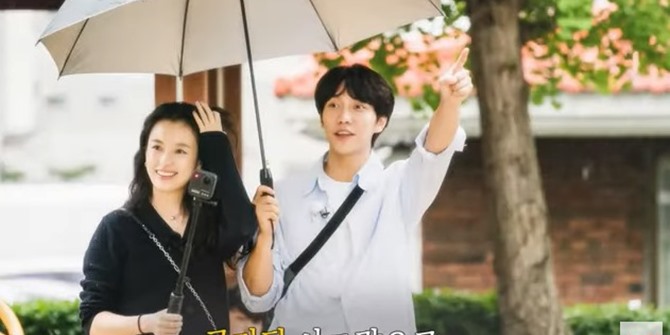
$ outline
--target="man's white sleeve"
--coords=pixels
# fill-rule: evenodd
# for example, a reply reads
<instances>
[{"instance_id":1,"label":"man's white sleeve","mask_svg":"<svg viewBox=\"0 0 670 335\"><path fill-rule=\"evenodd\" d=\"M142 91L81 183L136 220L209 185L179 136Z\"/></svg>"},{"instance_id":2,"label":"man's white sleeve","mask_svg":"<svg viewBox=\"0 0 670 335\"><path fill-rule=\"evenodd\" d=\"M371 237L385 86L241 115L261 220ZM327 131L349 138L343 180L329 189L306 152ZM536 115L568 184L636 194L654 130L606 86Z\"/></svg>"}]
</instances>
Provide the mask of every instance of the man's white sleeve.
<instances>
[{"instance_id":1,"label":"man's white sleeve","mask_svg":"<svg viewBox=\"0 0 670 335\"><path fill-rule=\"evenodd\" d=\"M399 193L401 207L404 221L410 228L419 223L424 213L433 202L439 191L446 174L452 158L456 151L462 151L465 145L466 135L464 130L459 126L450 145L439 153L432 153L426 150L424 146L428 129L428 125L426 125L416 138L415 142L416 146L409 158L401 169Z\"/></svg>"},{"instance_id":2,"label":"man's white sleeve","mask_svg":"<svg viewBox=\"0 0 670 335\"><path fill-rule=\"evenodd\" d=\"M256 296L250 293L248 288L244 280L243 275L244 269L247 264L248 257L243 258L238 264L237 275L237 280L241 295L242 301L249 311L255 313L265 312L273 308L280 299L283 288L283 277L284 271L280 256L280 251L283 244L283 240L281 234L281 229L277 229L275 237L275 245L273 251L273 280L270 288L267 293L261 296Z\"/></svg>"}]
</instances>

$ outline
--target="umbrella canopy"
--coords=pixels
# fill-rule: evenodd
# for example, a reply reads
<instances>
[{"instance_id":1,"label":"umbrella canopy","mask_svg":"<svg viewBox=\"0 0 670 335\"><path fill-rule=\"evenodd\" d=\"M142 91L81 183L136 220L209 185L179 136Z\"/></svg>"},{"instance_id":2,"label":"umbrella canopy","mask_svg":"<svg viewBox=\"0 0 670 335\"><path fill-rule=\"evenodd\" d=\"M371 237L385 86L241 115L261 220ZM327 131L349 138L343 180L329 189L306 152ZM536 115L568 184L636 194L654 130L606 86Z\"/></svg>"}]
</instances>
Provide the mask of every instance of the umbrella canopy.
<instances>
[{"instance_id":1,"label":"umbrella canopy","mask_svg":"<svg viewBox=\"0 0 670 335\"><path fill-rule=\"evenodd\" d=\"M61 75L84 73L151 73L181 76L210 69L246 62L248 58L246 51L244 25L240 0L66 0L40 39L54 60ZM248 25L248 41L254 60L325 51L336 51L361 40L418 20L442 15L439 0L255 0L244 2Z\"/></svg>"}]
</instances>

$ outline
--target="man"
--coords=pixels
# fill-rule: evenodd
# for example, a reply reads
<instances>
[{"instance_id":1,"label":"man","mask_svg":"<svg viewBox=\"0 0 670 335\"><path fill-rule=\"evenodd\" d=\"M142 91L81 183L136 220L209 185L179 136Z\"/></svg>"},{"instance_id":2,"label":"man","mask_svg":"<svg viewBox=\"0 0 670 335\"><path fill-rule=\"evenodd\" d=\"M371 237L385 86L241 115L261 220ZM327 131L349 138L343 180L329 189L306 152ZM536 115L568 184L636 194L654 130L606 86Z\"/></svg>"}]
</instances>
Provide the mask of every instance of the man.
<instances>
[{"instance_id":1,"label":"man","mask_svg":"<svg viewBox=\"0 0 670 335\"><path fill-rule=\"evenodd\" d=\"M463 150L466 135L459 125L459 106L472 90L472 82L468 71L463 68L469 52L466 48L460 54L456 62L440 79L440 103L429 123L416 138L416 148L408 159L394 163L385 170L381 161L372 151L374 141L387 125L393 111L394 99L391 89L380 75L364 66L338 67L327 72L317 84L315 95L316 105L330 150L308 172L288 178L277 185L275 202L273 189L261 186L254 198L260 227L256 246L247 259L242 260L238 276L243 302L253 312L267 311L276 305L271 329L285 327L285 334L352 334L367 331L389 335L397 331L413 335L416 330L409 276L409 234L437 195L454 152ZM356 185L363 189L363 194L329 240L293 280L286 294L282 297L284 271L313 240ZM276 231L273 250L273 226ZM282 210L279 217L277 203Z\"/></svg>"}]
</instances>

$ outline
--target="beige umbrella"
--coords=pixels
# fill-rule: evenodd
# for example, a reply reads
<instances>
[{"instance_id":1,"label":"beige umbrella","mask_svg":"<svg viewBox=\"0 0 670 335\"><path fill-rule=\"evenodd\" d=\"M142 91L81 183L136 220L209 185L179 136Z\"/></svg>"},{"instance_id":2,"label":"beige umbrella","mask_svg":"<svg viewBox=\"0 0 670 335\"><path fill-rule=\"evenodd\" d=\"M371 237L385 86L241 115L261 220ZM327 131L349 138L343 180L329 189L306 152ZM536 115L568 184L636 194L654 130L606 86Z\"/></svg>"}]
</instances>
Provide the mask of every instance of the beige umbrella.
<instances>
[{"instance_id":1,"label":"beige umbrella","mask_svg":"<svg viewBox=\"0 0 670 335\"><path fill-rule=\"evenodd\" d=\"M153 73L181 76L214 68L243 63L248 60L245 39L245 26L248 26L248 38L254 61L288 55L338 50L361 40L418 20L441 15L440 0L255 0L251 1L229 0L66 0L39 40L45 46L57 65L60 75L83 73ZM244 24L241 3L246 10L248 24Z\"/></svg>"},{"instance_id":2,"label":"beige umbrella","mask_svg":"<svg viewBox=\"0 0 670 335\"><path fill-rule=\"evenodd\" d=\"M150 73L174 75L181 79L184 75L248 61L250 72L262 162L261 179L265 185L272 182L266 163L253 70L253 60L265 59L289 55L328 51L337 51L358 41L419 20L442 15L440 0L166 0L66 0L39 40L47 49L59 70L59 76L83 73Z\"/></svg>"}]
</instances>

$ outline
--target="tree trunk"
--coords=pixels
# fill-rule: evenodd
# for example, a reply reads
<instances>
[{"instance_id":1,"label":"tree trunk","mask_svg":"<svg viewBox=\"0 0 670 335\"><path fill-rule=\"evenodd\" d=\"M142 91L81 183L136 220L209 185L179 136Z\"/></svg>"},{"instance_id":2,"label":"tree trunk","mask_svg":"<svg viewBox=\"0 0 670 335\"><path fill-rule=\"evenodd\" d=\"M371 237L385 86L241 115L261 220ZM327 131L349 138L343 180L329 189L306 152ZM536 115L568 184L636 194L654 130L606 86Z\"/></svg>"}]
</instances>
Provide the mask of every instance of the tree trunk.
<instances>
[{"instance_id":1,"label":"tree trunk","mask_svg":"<svg viewBox=\"0 0 670 335\"><path fill-rule=\"evenodd\" d=\"M528 88L524 80L521 67L519 20L520 0L468 0L468 14L472 23L472 55L473 73L481 114L483 155L485 178L495 235L495 254L494 269L497 277L499 301L503 335L562 335L566 329L554 280L548 225L547 210L543 193L536 151L531 131L528 110Z\"/></svg>"}]
</instances>

